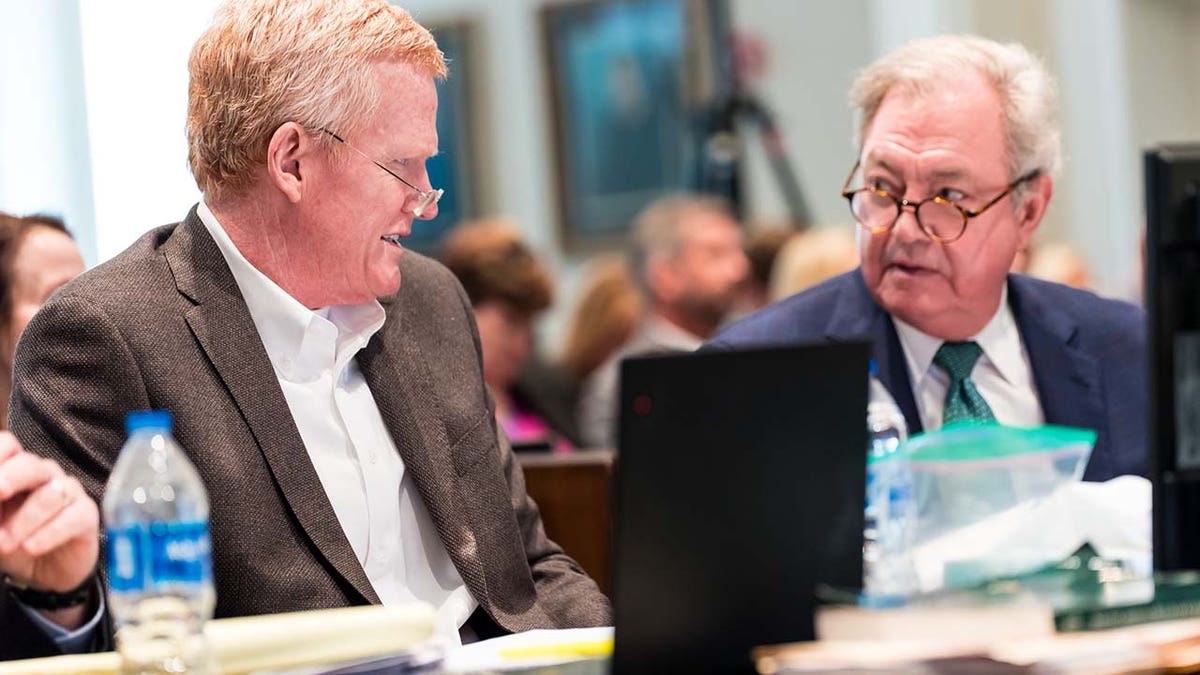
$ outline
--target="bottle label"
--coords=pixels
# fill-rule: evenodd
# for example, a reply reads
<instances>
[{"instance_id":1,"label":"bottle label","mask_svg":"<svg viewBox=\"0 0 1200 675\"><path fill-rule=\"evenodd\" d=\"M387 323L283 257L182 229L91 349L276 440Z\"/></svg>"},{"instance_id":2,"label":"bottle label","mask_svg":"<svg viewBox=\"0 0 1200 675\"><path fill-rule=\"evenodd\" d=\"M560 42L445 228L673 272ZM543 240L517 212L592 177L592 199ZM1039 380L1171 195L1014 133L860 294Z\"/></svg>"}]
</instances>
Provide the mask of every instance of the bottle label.
<instances>
[{"instance_id":1,"label":"bottle label","mask_svg":"<svg viewBox=\"0 0 1200 675\"><path fill-rule=\"evenodd\" d=\"M140 534L141 525L132 525L122 528L107 528L107 545L109 580L110 590L117 592L135 591L145 588L143 540Z\"/></svg>"},{"instance_id":2,"label":"bottle label","mask_svg":"<svg viewBox=\"0 0 1200 675\"><path fill-rule=\"evenodd\" d=\"M207 522L174 522L169 523L135 524L118 528L107 528L109 584L111 590L118 592L153 590L165 585L198 584L211 582L211 548Z\"/></svg>"}]
</instances>

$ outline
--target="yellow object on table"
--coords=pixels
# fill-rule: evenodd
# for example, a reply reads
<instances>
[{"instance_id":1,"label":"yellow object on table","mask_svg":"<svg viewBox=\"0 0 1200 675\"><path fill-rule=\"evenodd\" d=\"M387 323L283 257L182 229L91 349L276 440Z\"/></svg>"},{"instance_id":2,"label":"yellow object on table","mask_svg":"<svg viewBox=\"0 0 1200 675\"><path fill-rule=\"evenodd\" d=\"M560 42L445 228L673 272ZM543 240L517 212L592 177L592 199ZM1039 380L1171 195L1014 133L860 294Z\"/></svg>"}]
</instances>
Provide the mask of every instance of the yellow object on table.
<instances>
[{"instance_id":1,"label":"yellow object on table","mask_svg":"<svg viewBox=\"0 0 1200 675\"><path fill-rule=\"evenodd\" d=\"M431 606L417 603L400 607L367 606L215 620L209 622L205 629L214 658L223 673L235 674L355 660L400 653L415 646L432 635L434 627L434 612ZM120 670L120 655L112 652L98 654L74 655L0 663L0 675L61 674L112 675Z\"/></svg>"},{"instance_id":2,"label":"yellow object on table","mask_svg":"<svg viewBox=\"0 0 1200 675\"><path fill-rule=\"evenodd\" d=\"M612 654L614 642L612 637L602 639L552 644L515 646L499 649L499 655L505 659L526 659L550 657L559 658L587 658L608 656Z\"/></svg>"}]
</instances>

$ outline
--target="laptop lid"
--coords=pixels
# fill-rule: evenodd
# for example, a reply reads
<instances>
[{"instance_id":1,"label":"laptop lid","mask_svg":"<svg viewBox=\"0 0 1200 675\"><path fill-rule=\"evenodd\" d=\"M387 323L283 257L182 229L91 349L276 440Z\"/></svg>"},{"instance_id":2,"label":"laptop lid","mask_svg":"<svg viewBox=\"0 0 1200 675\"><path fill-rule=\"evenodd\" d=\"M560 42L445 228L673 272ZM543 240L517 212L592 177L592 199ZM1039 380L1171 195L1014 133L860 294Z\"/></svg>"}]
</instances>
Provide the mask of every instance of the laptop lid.
<instances>
[{"instance_id":1,"label":"laptop lid","mask_svg":"<svg viewBox=\"0 0 1200 675\"><path fill-rule=\"evenodd\" d=\"M820 583L852 588L861 586L866 449L866 423L868 344L814 345L634 358L622 363L619 444L616 476L614 566L615 643L614 672L752 672L750 649L756 645L813 639L814 587Z\"/></svg>"}]
</instances>

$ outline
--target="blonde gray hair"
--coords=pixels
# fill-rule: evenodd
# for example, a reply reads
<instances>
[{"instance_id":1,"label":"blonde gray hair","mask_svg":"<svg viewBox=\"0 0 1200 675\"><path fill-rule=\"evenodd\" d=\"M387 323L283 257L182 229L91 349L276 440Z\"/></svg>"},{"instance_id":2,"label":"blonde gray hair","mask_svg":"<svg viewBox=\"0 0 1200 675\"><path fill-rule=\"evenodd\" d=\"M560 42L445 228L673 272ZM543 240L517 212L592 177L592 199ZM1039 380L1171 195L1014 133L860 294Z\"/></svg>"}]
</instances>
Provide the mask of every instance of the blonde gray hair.
<instances>
[{"instance_id":1,"label":"blonde gray hair","mask_svg":"<svg viewBox=\"0 0 1200 675\"><path fill-rule=\"evenodd\" d=\"M725 199L713 195L676 193L655 200L638 213L633 222L629 251L631 272L644 291L649 291L648 274L650 260L674 257L680 250L683 237L683 225L688 218L698 213L714 213L734 220L732 208Z\"/></svg>"},{"instance_id":2,"label":"blonde gray hair","mask_svg":"<svg viewBox=\"0 0 1200 675\"><path fill-rule=\"evenodd\" d=\"M921 96L935 90L954 86L947 76L967 69L977 71L993 84L1002 102L1005 140L1011 178L1015 179L1036 170L1053 177L1061 170L1061 133L1058 120L1056 84L1043 63L1022 45L1016 43L1002 44L975 36L944 35L912 41L871 64L858 75L851 89L850 99L859 118L855 146L859 148L885 96L894 89L906 94Z\"/></svg>"},{"instance_id":3,"label":"blonde gray hair","mask_svg":"<svg viewBox=\"0 0 1200 675\"><path fill-rule=\"evenodd\" d=\"M187 132L190 168L199 187L211 200L242 191L250 185L254 169L264 163L269 138L281 124L291 121L310 129L336 124L339 134L353 134L380 98L370 65L383 61L402 61L433 77L446 77L446 63L431 34L405 11L382 0L227 0L217 11L212 25L197 41L191 53ZM328 145L334 141L319 133L316 142Z\"/></svg>"}]
</instances>

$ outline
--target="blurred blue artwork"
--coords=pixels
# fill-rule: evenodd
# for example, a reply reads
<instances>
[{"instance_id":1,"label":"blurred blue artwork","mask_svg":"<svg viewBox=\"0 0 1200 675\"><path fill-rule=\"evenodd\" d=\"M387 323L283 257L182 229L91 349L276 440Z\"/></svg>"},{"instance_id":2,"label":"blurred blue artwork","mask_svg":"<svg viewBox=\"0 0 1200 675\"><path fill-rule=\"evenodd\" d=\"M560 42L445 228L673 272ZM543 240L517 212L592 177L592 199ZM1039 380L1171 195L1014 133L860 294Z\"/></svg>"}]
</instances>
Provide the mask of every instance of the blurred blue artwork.
<instances>
[{"instance_id":1,"label":"blurred blue artwork","mask_svg":"<svg viewBox=\"0 0 1200 675\"><path fill-rule=\"evenodd\" d=\"M558 135L556 141L564 238L568 245L590 237L618 234L626 230L632 217L649 201L684 186L690 120L684 102L684 63L686 44L686 0L634 0L618 2L592 2L547 8L544 16Z\"/></svg>"},{"instance_id":2,"label":"blurred blue artwork","mask_svg":"<svg viewBox=\"0 0 1200 675\"><path fill-rule=\"evenodd\" d=\"M427 169L432 186L446 190L438 204L438 216L432 221L414 220L412 235L404 240L407 247L423 253L435 253L444 234L460 221L477 215L474 192L472 145L469 102L470 80L469 45L470 25L459 23L430 29L447 60L450 76L437 84L438 96L437 130L439 139L439 154L427 162Z\"/></svg>"}]
</instances>

